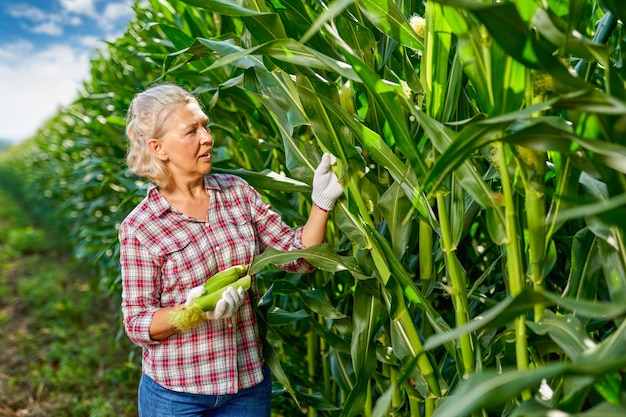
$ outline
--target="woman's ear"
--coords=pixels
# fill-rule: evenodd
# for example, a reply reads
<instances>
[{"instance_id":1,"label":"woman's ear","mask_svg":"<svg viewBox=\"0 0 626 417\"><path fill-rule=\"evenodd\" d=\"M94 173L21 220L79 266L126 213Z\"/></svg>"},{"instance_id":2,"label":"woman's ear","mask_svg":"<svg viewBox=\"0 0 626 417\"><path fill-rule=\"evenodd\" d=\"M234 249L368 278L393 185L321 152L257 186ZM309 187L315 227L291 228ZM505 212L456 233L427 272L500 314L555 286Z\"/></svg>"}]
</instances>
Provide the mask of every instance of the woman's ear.
<instances>
[{"instance_id":1,"label":"woman's ear","mask_svg":"<svg viewBox=\"0 0 626 417\"><path fill-rule=\"evenodd\" d=\"M158 140L153 138L148 141L148 145L150 149L154 156L163 161L167 160L168 158L166 153L162 145L162 142Z\"/></svg>"}]
</instances>

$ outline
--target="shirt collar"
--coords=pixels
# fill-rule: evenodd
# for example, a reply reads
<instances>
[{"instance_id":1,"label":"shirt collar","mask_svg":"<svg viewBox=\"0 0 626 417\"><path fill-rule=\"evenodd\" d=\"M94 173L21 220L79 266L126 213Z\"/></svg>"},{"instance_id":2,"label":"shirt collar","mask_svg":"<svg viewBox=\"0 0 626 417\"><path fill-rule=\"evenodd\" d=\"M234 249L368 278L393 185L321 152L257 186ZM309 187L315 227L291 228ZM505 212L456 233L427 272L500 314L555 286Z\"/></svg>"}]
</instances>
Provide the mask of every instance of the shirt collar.
<instances>
[{"instance_id":1,"label":"shirt collar","mask_svg":"<svg viewBox=\"0 0 626 417\"><path fill-rule=\"evenodd\" d=\"M216 191L220 191L222 188L218 182L215 176L210 174L208 174L204 176L204 185L206 190L210 189Z\"/></svg>"},{"instance_id":2,"label":"shirt collar","mask_svg":"<svg viewBox=\"0 0 626 417\"><path fill-rule=\"evenodd\" d=\"M155 215L160 216L167 212L172 210L171 204L158 192L158 188L155 182L150 182L147 188L147 194L149 207L153 211ZM220 191L221 187L216 180L213 175L208 174L204 176L204 186L206 190Z\"/></svg>"},{"instance_id":3,"label":"shirt collar","mask_svg":"<svg viewBox=\"0 0 626 417\"><path fill-rule=\"evenodd\" d=\"M155 182L151 182L148 186L147 191L147 195L148 205L153 212L157 216L161 216L166 212L171 210L171 206L169 202L158 192L158 188Z\"/></svg>"}]
</instances>

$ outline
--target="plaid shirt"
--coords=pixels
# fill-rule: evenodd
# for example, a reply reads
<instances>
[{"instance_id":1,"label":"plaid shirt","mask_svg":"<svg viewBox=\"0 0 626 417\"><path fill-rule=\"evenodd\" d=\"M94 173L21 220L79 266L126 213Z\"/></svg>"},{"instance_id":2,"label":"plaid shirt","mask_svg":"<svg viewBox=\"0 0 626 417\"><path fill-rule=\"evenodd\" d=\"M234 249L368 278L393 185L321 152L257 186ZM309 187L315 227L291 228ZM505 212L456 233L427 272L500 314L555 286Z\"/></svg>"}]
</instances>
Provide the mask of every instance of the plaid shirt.
<instances>
[{"instance_id":1,"label":"plaid shirt","mask_svg":"<svg viewBox=\"0 0 626 417\"><path fill-rule=\"evenodd\" d=\"M177 211L161 195L154 184L150 184L146 197L122 222L119 232L122 279L122 309L126 333L133 342L143 348L142 365L143 371L159 384L171 390L208 395L221 395L234 393L261 382L263 361L261 341L253 308L249 296L232 318L208 321L198 327L173 335L161 342L150 339L149 330L154 312L161 307L170 307L183 304L190 288L200 285L217 272L234 265L251 263L254 256L269 247L285 250L301 249L301 228L294 230L284 223L281 219L250 185L235 176L210 174L205 176L205 187L211 198L206 221L191 218ZM280 267L295 272L309 272L314 268L302 259ZM253 276L252 290L259 295Z\"/></svg>"}]
</instances>

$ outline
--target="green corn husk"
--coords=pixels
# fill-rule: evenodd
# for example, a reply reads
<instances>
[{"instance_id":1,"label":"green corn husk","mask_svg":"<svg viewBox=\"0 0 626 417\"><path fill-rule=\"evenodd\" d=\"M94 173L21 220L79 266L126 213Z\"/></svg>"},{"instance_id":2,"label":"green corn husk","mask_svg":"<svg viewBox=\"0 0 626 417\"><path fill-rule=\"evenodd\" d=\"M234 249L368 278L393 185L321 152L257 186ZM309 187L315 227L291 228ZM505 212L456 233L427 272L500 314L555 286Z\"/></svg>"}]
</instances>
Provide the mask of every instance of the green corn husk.
<instances>
[{"instance_id":1,"label":"green corn husk","mask_svg":"<svg viewBox=\"0 0 626 417\"><path fill-rule=\"evenodd\" d=\"M216 304L221 298L224 291L231 285L237 291L240 287L247 291L250 287L251 283L251 275L246 275L238 279L234 282L229 282L222 287L210 293L206 293L195 299L189 304L182 307L181 309L170 311L167 316L168 322L178 330L182 332L186 330L197 326L206 321L206 317L205 312L215 309Z\"/></svg>"},{"instance_id":2,"label":"green corn husk","mask_svg":"<svg viewBox=\"0 0 626 417\"><path fill-rule=\"evenodd\" d=\"M204 284L205 289L207 294L211 293L235 281L241 277L245 275L248 270L248 264L241 264L230 267L219 272L210 277Z\"/></svg>"}]
</instances>

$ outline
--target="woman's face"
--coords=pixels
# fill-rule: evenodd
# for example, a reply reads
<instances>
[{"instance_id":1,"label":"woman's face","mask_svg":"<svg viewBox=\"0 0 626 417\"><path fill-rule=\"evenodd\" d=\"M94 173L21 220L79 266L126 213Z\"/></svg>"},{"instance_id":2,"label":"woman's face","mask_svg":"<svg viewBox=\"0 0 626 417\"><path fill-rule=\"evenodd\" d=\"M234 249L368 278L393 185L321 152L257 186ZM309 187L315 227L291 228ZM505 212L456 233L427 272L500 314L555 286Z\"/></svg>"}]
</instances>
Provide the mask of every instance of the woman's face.
<instances>
[{"instance_id":1,"label":"woman's face","mask_svg":"<svg viewBox=\"0 0 626 417\"><path fill-rule=\"evenodd\" d=\"M213 144L213 138L207 126L208 118L196 102L179 105L169 116L166 124L169 128L161 138L151 140L150 145L155 155L165 163L173 180L194 180L209 172L212 166L211 155Z\"/></svg>"}]
</instances>

